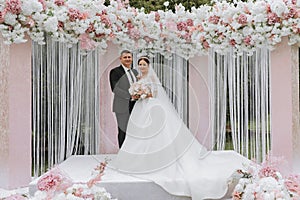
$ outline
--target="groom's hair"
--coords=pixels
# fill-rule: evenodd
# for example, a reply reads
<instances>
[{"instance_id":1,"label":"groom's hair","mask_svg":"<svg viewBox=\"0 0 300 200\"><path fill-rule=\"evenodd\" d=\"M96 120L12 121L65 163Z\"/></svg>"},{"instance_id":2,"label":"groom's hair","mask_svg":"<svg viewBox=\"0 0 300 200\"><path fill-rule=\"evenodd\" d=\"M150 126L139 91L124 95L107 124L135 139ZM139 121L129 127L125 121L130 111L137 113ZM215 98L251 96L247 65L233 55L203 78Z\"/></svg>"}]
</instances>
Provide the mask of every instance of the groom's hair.
<instances>
[{"instance_id":1,"label":"groom's hair","mask_svg":"<svg viewBox=\"0 0 300 200\"><path fill-rule=\"evenodd\" d=\"M132 55L132 52L128 50L122 50L120 54L121 57L123 54L128 54L128 53Z\"/></svg>"}]
</instances>

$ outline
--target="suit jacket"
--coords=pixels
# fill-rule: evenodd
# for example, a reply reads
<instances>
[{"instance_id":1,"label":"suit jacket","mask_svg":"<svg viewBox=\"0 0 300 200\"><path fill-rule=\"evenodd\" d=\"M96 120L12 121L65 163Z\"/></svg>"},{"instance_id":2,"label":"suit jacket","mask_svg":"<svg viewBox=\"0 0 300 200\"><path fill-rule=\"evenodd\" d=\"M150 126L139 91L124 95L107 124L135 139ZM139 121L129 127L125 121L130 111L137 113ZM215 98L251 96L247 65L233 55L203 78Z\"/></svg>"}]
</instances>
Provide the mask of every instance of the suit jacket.
<instances>
[{"instance_id":1,"label":"suit jacket","mask_svg":"<svg viewBox=\"0 0 300 200\"><path fill-rule=\"evenodd\" d=\"M119 67L113 68L110 72L110 83L111 89L114 94L113 105L113 112L120 113L124 113L129 111L129 104L131 97L128 90L130 87L130 83L124 70L121 64ZM133 69L132 70L135 76L139 75L138 74L137 70Z\"/></svg>"}]
</instances>

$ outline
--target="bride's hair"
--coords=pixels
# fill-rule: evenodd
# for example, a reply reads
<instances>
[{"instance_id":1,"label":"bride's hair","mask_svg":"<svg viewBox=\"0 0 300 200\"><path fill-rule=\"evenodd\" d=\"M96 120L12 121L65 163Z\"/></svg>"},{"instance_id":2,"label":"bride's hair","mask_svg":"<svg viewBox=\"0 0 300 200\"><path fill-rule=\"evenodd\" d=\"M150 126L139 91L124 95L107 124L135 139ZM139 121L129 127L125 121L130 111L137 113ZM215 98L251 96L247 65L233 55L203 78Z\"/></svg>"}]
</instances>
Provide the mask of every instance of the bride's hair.
<instances>
[{"instance_id":1,"label":"bride's hair","mask_svg":"<svg viewBox=\"0 0 300 200\"><path fill-rule=\"evenodd\" d=\"M138 60L138 64L141 62L139 61L143 61L141 60L145 61L149 66L150 62L150 61L148 57L147 56L143 56L139 58Z\"/></svg>"}]
</instances>

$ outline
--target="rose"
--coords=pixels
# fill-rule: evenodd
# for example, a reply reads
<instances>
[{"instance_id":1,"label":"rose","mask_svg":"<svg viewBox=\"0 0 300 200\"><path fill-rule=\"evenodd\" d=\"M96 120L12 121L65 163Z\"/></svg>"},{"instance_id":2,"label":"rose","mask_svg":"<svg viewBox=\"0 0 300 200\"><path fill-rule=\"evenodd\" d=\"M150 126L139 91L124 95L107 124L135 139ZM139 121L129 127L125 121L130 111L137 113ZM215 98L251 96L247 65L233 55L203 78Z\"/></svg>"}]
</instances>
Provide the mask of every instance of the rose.
<instances>
[{"instance_id":1,"label":"rose","mask_svg":"<svg viewBox=\"0 0 300 200\"><path fill-rule=\"evenodd\" d=\"M7 11L12 13L13 14L20 14L21 12L21 1L19 0L10 0L6 1L6 9Z\"/></svg>"},{"instance_id":2,"label":"rose","mask_svg":"<svg viewBox=\"0 0 300 200\"><path fill-rule=\"evenodd\" d=\"M247 16L244 14L240 14L238 17L237 22L238 20L238 23L243 25L247 23Z\"/></svg>"}]
</instances>

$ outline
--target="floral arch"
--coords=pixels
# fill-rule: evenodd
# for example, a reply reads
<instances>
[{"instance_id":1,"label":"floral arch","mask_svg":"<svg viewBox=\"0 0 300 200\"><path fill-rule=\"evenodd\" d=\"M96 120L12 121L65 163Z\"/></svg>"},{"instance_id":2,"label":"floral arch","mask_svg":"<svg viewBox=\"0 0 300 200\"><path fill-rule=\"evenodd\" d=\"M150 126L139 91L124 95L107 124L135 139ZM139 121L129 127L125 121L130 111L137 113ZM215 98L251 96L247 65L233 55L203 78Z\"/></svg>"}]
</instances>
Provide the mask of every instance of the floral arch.
<instances>
[{"instance_id":1,"label":"floral arch","mask_svg":"<svg viewBox=\"0 0 300 200\"><path fill-rule=\"evenodd\" d=\"M2 0L0 8L0 30L7 44L26 42L25 35L27 34L34 41L44 45L45 34L50 35L56 40L70 44L81 42L82 49L88 50L97 48L104 52L107 47L107 42L111 41L123 48L130 49L147 49L167 55L174 52L188 59L196 55L206 54L209 48L213 48L216 52L221 53L228 51L229 47L233 47L236 52L246 51L252 53L256 48L265 47L273 50L275 44L281 43L282 37L288 36L290 45L300 42L300 26L299 28L300 6L299 1L290 1L274 0L266 1L262 0L256 1L230 3L217 1L214 6L203 6L186 11L184 7L178 4L175 13L169 10L152 12L148 14L142 9L127 7L120 1L110 1L110 6L105 6L103 0L88 0L84 1L70 0Z\"/></svg>"}]
</instances>

